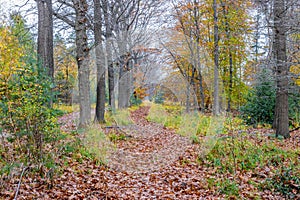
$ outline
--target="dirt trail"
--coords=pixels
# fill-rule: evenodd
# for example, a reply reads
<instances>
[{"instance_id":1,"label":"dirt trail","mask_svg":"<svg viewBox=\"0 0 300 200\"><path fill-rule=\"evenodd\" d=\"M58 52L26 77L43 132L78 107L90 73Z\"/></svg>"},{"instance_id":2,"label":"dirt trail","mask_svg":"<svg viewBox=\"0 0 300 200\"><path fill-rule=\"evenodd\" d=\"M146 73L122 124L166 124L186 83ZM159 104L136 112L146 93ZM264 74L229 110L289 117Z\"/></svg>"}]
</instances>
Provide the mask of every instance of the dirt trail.
<instances>
[{"instance_id":1,"label":"dirt trail","mask_svg":"<svg viewBox=\"0 0 300 200\"><path fill-rule=\"evenodd\" d=\"M182 137L176 134L174 130L167 129L159 124L147 121L146 117L149 111L149 107L140 107L139 109L132 112L131 117L135 124L121 128L130 138L117 142L117 149L110 154L108 165L116 170L126 171L128 173L137 173L153 171L167 166L179 158L191 144L189 138Z\"/></svg>"},{"instance_id":2,"label":"dirt trail","mask_svg":"<svg viewBox=\"0 0 300 200\"><path fill-rule=\"evenodd\" d=\"M90 163L85 166L80 173L76 174L77 169L76 165L69 167L73 170L66 170L61 178L55 180L54 188L48 193L49 197L54 198L62 197L66 192L70 195L61 199L84 199L182 199L199 199L199 197L206 197L206 199L213 199L213 193L208 190L204 177L207 170L199 165L195 162L196 158L195 148L188 139L178 135L172 130L164 128L162 125L146 121L146 117L149 111L149 107L142 107L130 113L134 124L121 129L131 136L128 140L122 140L117 142L117 149L111 157L107 167L102 166L98 167Z\"/></svg>"}]
</instances>

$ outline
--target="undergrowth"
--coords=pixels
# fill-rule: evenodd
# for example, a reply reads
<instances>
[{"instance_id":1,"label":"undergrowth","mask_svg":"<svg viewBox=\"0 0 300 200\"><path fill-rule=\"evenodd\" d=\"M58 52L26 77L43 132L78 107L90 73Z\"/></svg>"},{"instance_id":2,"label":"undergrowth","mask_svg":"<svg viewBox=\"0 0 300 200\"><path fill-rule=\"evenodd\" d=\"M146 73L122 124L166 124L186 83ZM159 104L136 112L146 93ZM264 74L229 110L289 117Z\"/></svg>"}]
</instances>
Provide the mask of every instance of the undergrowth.
<instances>
[{"instance_id":1,"label":"undergrowth","mask_svg":"<svg viewBox=\"0 0 300 200\"><path fill-rule=\"evenodd\" d=\"M216 169L216 173L221 174L230 174L235 175L242 172L247 172L252 174L252 176L267 177L264 181L256 183L262 191L266 189L273 191L279 192L288 198L294 197L296 193L299 193L300 170L299 155L299 150L286 150L281 148L276 145L276 140L264 140L263 137L257 136L249 137L245 133L233 136L219 138L216 144L210 152L204 157L199 157L199 162L209 167L212 167ZM220 190L221 193L226 194L228 193L224 190ZM268 174L260 174L265 172L267 170ZM225 177L222 181L226 181Z\"/></svg>"},{"instance_id":2,"label":"undergrowth","mask_svg":"<svg viewBox=\"0 0 300 200\"><path fill-rule=\"evenodd\" d=\"M166 128L172 128L176 130L178 134L186 137L190 137L193 143L198 144L203 151L200 151L198 160L200 165L211 167L216 170L216 174L222 175L217 179L207 178L208 187L215 188L219 193L224 195L228 198L235 197L239 197L239 183L238 174L245 173L250 173L254 177L261 177L257 179L253 178L249 179L248 183L256 187L261 191L268 190L279 193L289 199L299 197L300 189L300 163L299 159L300 149L283 148L285 141L274 137L265 137L269 135L248 132L249 128L242 119L229 115L225 116L215 117L198 113L183 113L182 110L175 106L160 104L152 104L147 119L151 121L163 124ZM260 198L257 194L253 194L253 198ZM228 179L229 175L233 179ZM267 170L267 174L261 174L266 172Z\"/></svg>"}]
</instances>

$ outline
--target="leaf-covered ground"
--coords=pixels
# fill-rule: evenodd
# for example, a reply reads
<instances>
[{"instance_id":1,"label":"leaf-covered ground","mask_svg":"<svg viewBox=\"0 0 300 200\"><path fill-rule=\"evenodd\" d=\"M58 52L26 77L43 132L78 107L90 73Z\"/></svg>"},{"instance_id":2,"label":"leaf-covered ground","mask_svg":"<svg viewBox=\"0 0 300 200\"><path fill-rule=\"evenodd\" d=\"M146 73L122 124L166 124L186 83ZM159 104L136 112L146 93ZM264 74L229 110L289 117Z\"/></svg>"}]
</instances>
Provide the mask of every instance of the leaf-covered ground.
<instances>
[{"instance_id":1,"label":"leaf-covered ground","mask_svg":"<svg viewBox=\"0 0 300 200\"><path fill-rule=\"evenodd\" d=\"M77 153L71 153L63 158L58 158L57 161L62 170L50 176L51 170L47 176L34 178L28 173L24 172L17 199L203 199L285 199L291 198L299 199L299 183L293 179L287 179L282 181L284 185L281 185L283 189L290 188L290 196L287 196L271 187L264 187L267 183L274 184L282 177L276 175L277 168L283 165L287 167L290 163L294 164L295 170L299 170L299 161L300 157L299 150L300 137L299 132L294 132L290 139L281 141L270 137L270 130L260 129L249 129L245 135L239 137L244 141L249 141L254 146L247 146L249 143L239 143L232 139L232 145L239 145L244 148L267 146L270 140L275 147L268 150L280 154L279 158L269 163L248 162L244 160L246 167L240 167L240 155L232 149L233 160L225 160L230 153L230 143L220 143L207 155L199 155L201 144L193 144L190 139L176 134L174 130L166 128L159 124L147 121L146 117L149 111L149 107L141 107L130 114L134 123L126 126L104 128L99 127L99 131L103 131L107 134L126 135L121 139L113 140L114 147L110 150L107 162L102 165ZM10 176L9 180L1 180L5 184L0 191L0 199L13 199L19 182L21 171L14 176ZM74 113L62 117L62 129L71 135L76 128L74 121ZM277 150L284 151L293 151L293 157L286 156ZM223 153L218 148L225 148ZM228 147L229 154L225 154ZM228 165L232 170L226 169ZM280 187L280 179L277 183ZM261 161L265 159L256 158ZM228 140L222 138L219 140Z\"/></svg>"}]
</instances>

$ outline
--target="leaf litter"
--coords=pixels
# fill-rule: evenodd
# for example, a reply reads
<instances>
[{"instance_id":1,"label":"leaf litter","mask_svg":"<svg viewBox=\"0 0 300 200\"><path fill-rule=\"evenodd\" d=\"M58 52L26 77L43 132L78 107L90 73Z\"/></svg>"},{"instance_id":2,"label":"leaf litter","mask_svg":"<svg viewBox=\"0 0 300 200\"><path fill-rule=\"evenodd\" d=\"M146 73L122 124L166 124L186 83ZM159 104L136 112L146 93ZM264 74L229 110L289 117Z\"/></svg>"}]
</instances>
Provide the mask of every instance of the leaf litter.
<instances>
[{"instance_id":1,"label":"leaf litter","mask_svg":"<svg viewBox=\"0 0 300 200\"><path fill-rule=\"evenodd\" d=\"M137 199L251 199L257 198L264 199L286 199L280 193L269 190L260 190L255 185L260 183L272 175L274 169L268 166L258 167L252 171L237 170L235 174L229 173L220 173L217 168L210 165L209 161L205 160L199 164L199 145L192 143L189 139L178 135L174 130L168 129L161 125L145 120L150 107L142 107L130 113L134 123L121 129L131 137L125 140L116 141L116 148L112 153L107 165L99 165L96 161L89 159L83 159L79 162L71 156L63 161L58 159L57 161L63 170L59 173L55 174L52 179L45 177L33 177L29 174L24 174L18 197L18 199ZM0 199L14 199L16 189L19 182L17 175L11 175L7 178L2 178L1 182L5 184L0 191ZM246 139L253 140L259 145L271 139L267 129L248 129L249 134ZM238 187L238 197L221 193L218 184L225 180L232 180L236 182ZM290 139L276 142L277 147L288 149L299 149L299 132L294 132ZM76 114L72 113L61 118L61 129L66 132L71 132L76 130L75 119ZM254 136L253 132L258 132L265 136L259 137ZM297 190L295 190L296 198L300 198Z\"/></svg>"}]
</instances>

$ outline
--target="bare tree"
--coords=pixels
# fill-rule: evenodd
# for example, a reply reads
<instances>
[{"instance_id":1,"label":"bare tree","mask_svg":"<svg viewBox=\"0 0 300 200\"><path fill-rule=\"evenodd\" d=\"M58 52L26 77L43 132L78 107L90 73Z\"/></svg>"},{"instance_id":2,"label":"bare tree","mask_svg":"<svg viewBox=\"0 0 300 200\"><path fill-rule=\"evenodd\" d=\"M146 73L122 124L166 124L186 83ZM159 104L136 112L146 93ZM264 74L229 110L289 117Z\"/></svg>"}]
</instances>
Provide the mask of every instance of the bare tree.
<instances>
[{"instance_id":1,"label":"bare tree","mask_svg":"<svg viewBox=\"0 0 300 200\"><path fill-rule=\"evenodd\" d=\"M136 59L134 57L134 50L146 45L149 37L148 33L146 31L150 22L161 2L157 0L146 1L140 0L126 0L114 2L115 1L110 2L103 0L107 5L103 5L104 8L110 12L107 14L110 18L105 20L105 25L108 30L105 35L108 39L107 54L110 60L110 48L113 47L113 56L114 64L109 64L108 68L109 76L109 86L110 96L114 98L114 92L118 92L118 108L127 108L130 104L129 100L133 89L133 75L131 70L133 69L136 63ZM115 88L118 88L118 91L111 91ZM117 82L112 82L117 79ZM117 87L111 87L116 85Z\"/></svg>"},{"instance_id":2,"label":"bare tree","mask_svg":"<svg viewBox=\"0 0 300 200\"><path fill-rule=\"evenodd\" d=\"M299 34L300 29L299 28L300 23L299 12L299 1L295 0L288 1L282 0L261 0L254 2L258 5L266 24L261 25L265 28L267 34L263 35L268 41L269 46L268 55L265 60L265 63L273 70L276 83L275 111L273 124L273 128L276 129L276 136L280 135L286 138L290 137L289 128L289 103L288 99L294 95L288 95L298 90L291 76L296 75L289 72L291 65L295 66L299 65L299 58L297 58L299 50L299 47L295 49L295 40L292 39L294 34Z\"/></svg>"}]
</instances>

